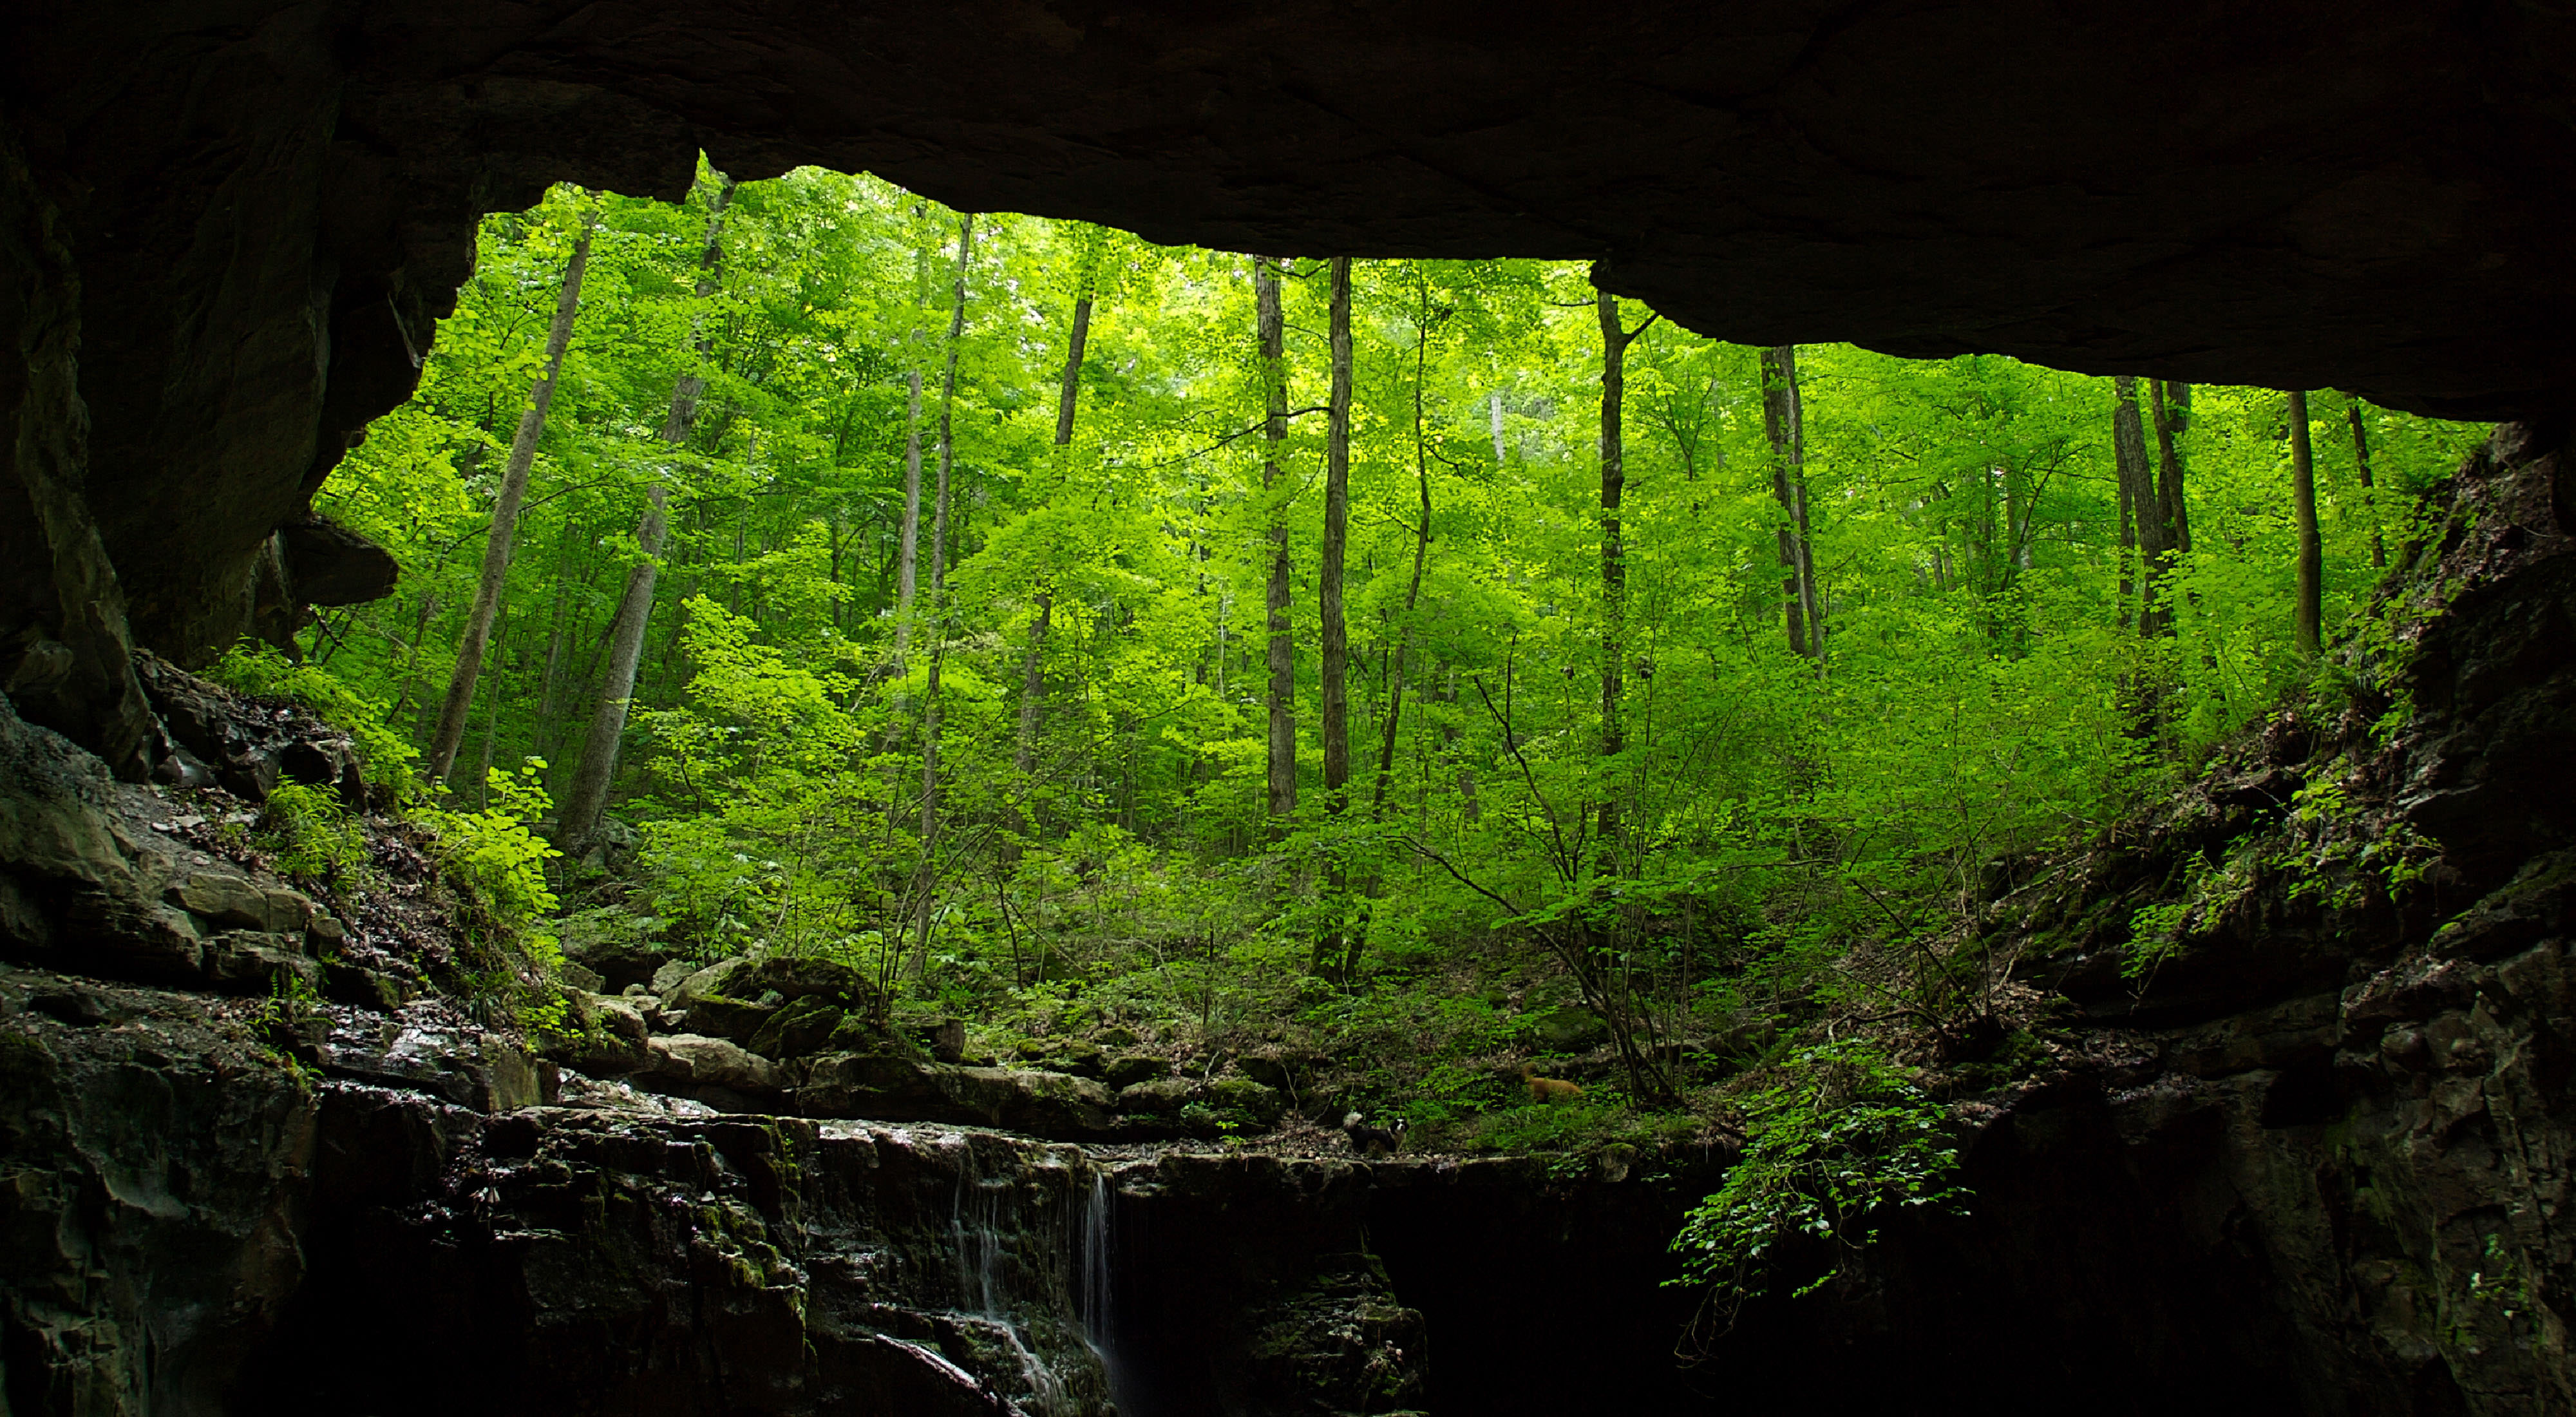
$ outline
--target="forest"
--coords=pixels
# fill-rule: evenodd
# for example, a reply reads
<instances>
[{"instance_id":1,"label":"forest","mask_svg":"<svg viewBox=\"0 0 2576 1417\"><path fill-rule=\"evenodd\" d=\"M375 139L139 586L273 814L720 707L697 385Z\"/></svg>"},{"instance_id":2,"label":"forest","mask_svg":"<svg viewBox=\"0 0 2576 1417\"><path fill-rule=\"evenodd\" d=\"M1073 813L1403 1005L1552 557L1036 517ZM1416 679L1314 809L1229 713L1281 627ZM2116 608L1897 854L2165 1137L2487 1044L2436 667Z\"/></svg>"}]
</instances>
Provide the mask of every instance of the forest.
<instances>
[{"instance_id":1,"label":"forest","mask_svg":"<svg viewBox=\"0 0 2576 1417\"><path fill-rule=\"evenodd\" d=\"M2325 646L2364 622L2417 501L2485 432L2317 393L2080 376L1988 355L1915 362L1830 343L1760 349L1711 341L1594 287L1581 263L1272 256L1172 247L1081 223L951 210L875 179L808 170L742 184L706 169L683 206L559 187L531 211L486 219L476 273L424 351L417 396L373 426L319 492L315 510L396 553L399 588L229 655L220 674L239 688L298 693L344 721L403 806L503 843L508 920L533 966L641 940L699 962L750 952L828 958L865 971L897 1025L963 1021L966 1060L1073 1067L1108 1047L1211 1072L1249 1048L1313 1055L1333 1105L1408 1124L1407 1146L1460 1152L1693 1136L1786 1106L1754 1086L1799 1062L1881 1075L1917 1048L1974 1047L1960 930L1997 863L2087 840L2288 699L2335 690ZM1826 1017L1877 1022L1877 1045L1822 1041ZM1226 1145L1260 1129L1218 1110L1200 1120Z\"/></svg>"}]
</instances>

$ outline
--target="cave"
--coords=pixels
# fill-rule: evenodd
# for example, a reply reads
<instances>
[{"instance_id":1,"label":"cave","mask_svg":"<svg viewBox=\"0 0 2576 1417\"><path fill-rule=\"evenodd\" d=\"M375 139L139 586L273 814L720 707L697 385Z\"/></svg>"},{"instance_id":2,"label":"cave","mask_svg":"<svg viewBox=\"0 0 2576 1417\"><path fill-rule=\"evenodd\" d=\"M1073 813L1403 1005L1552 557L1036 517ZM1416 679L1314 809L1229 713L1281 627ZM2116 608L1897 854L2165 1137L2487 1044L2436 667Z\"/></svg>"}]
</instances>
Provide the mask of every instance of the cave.
<instances>
[{"instance_id":1,"label":"cave","mask_svg":"<svg viewBox=\"0 0 2576 1417\"><path fill-rule=\"evenodd\" d=\"M2564 1333L2468 1385L2421 1337L2443 1323L2409 1257L2458 1249L2441 1226L2564 1191L2567 985L2555 944L2568 925L2564 877L2531 868L2567 847L2568 722L2566 413L2576 404L2576 16L2541 5L2280 4L2260 7L1874 3L1639 4L1586 13L1454 3L1247 12L1126 0L983 0L961 5L442 3L168 5L38 2L14 11L0 68L0 402L12 476L0 482L0 680L16 710L142 782L165 754L133 653L191 667L309 601L386 583L382 553L312 521L310 500L373 419L402 403L474 257L476 223L565 181L676 200L706 157L741 180L808 165L877 174L961 209L1082 218L1169 242L1261 253L1590 259L1598 282L1708 336L1759 345L1839 340L1906 357L1993 352L2083 373L2350 391L2397 409L2513 424L2492 457L2499 597L2430 660L2447 817L2484 833L2462 886L2499 893L2455 971L2375 984L2395 945L2441 923L2381 921L2383 945L2289 936L2258 978L2204 982L2157 1025L2215 1061L2194 1098L2157 1093L2144 1074L2033 1100L1970 1159L1997 1207L1971 1225L1909 1230L1868 1306L1748 1317L1745 1358L1694 1375L1659 1365L1688 1307L1650 1284L1691 1175L1649 1194L1503 1175L1357 1183L1346 1173L1164 1176L1123 1199L1136 1361L1153 1354L1165 1411L1270 1411L1194 1355L1246 1351L1238 1305L1270 1268L1359 1253L1427 1322L1441 1411L1651 1411L1803 1403L1827 1410L2163 1410L2189 1399L2323 1413L2560 1411L2570 1392ZM795 1191L748 1129L678 1141L516 1131L370 1097L310 1116L281 1095L223 1099L221 1046L152 1085L148 1057L6 1063L24 1099L159 1087L202 1207L230 1240L115 1233L75 1205L11 1200L16 1235L84 1235L12 1248L7 1279L56 1319L12 1319L0 1380L6 1411L723 1410L984 1411L894 1362L895 1337L798 1352L777 1312L586 1322L570 1280L530 1300L524 1270L580 1224L564 1196L509 1188L438 1211L441 1177L543 1155L686 1195ZM2427 1135L2432 1084L2363 1106L2345 1054L2436 1011L2510 1032L2535 1078L2521 1158L2369 1150L2336 1132L2348 1103ZM11 1014L67 1036L132 1000L85 1003L0 981ZM75 1349L143 1374L122 1394L64 1376ZM154 1328L150 1341L81 1328L90 1301ZM0 924L45 906L0 879ZM795 1145L907 1156L885 1137ZM121 1298L63 1298L112 1269ZM2553 1280L2576 1266L2569 1239L2552 1234ZM1060 1159L1007 1162L1062 1186ZM62 1158L104 1147L70 1122ZM385 1363L422 1375L388 1393Z\"/></svg>"}]
</instances>

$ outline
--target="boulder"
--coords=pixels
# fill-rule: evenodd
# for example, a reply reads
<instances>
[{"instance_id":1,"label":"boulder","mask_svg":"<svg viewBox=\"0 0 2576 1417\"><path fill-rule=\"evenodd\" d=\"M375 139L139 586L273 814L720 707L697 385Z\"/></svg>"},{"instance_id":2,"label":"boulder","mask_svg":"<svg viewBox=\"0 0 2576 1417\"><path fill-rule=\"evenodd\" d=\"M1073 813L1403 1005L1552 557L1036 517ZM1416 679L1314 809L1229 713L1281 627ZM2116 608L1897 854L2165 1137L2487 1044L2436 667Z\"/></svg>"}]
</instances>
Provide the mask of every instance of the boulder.
<instances>
[{"instance_id":1,"label":"boulder","mask_svg":"<svg viewBox=\"0 0 2576 1417\"><path fill-rule=\"evenodd\" d=\"M749 1097L775 1096L779 1089L780 1077L772 1062L725 1039L693 1034L653 1037L648 1044L649 1063L641 1076L654 1083L693 1093L715 1088Z\"/></svg>"},{"instance_id":2,"label":"boulder","mask_svg":"<svg viewBox=\"0 0 2576 1417\"><path fill-rule=\"evenodd\" d=\"M1172 1069L1168 1060L1149 1055L1132 1054L1108 1059L1102 1070L1102 1080L1113 1089L1122 1089L1170 1076Z\"/></svg>"},{"instance_id":3,"label":"boulder","mask_svg":"<svg viewBox=\"0 0 2576 1417\"><path fill-rule=\"evenodd\" d=\"M746 955L721 960L665 984L666 970L656 972L652 985L670 1008L694 1008L699 1000L717 996L750 1001L775 993L779 1001L808 997L824 997L846 1008L862 1007L874 999L875 989L858 970L826 960L800 956Z\"/></svg>"},{"instance_id":4,"label":"boulder","mask_svg":"<svg viewBox=\"0 0 2576 1417\"><path fill-rule=\"evenodd\" d=\"M391 1013L415 997L419 991L415 982L391 973L344 962L327 961L322 964L324 996L332 1001L383 1013Z\"/></svg>"},{"instance_id":5,"label":"boulder","mask_svg":"<svg viewBox=\"0 0 2576 1417\"><path fill-rule=\"evenodd\" d=\"M752 1050L777 1060L813 1055L828 1048L846 1015L842 1007L818 995L789 1000L772 1012L747 1041Z\"/></svg>"},{"instance_id":6,"label":"boulder","mask_svg":"<svg viewBox=\"0 0 2576 1417\"><path fill-rule=\"evenodd\" d=\"M303 954L302 936L236 929L207 942L204 952L205 981L214 988L243 993L268 993L279 989L281 979L294 978L307 990L318 995L325 981L321 968Z\"/></svg>"},{"instance_id":7,"label":"boulder","mask_svg":"<svg viewBox=\"0 0 2576 1417\"><path fill-rule=\"evenodd\" d=\"M386 1025L384 1034L368 1041L354 1041L334 1030L317 1050L321 1068L329 1075L374 1086L425 1093L451 1103L483 1112L503 1112L544 1103L559 1076L550 1061L539 1060L505 1039L465 1027L420 1021Z\"/></svg>"},{"instance_id":8,"label":"boulder","mask_svg":"<svg viewBox=\"0 0 2576 1417\"><path fill-rule=\"evenodd\" d=\"M1157 1080L1130 1085L1119 1090L1115 1096L1116 1109L1121 1113L1160 1116L1176 1115L1189 1102L1203 1100L1204 1088L1194 1079L1166 1077Z\"/></svg>"},{"instance_id":9,"label":"boulder","mask_svg":"<svg viewBox=\"0 0 2576 1417\"><path fill-rule=\"evenodd\" d=\"M228 791L251 801L264 801L281 777L333 789L345 805L357 810L366 804L366 786L350 736L322 722L307 709L280 701L251 699L189 674L150 654L135 656L136 675L177 743L205 766Z\"/></svg>"},{"instance_id":10,"label":"boulder","mask_svg":"<svg viewBox=\"0 0 2576 1417\"><path fill-rule=\"evenodd\" d=\"M1228 1076L1216 1079L1206 1085L1207 1100L1214 1106L1240 1111L1265 1128L1276 1124L1287 1111L1287 1098L1283 1092L1248 1078Z\"/></svg>"},{"instance_id":11,"label":"boulder","mask_svg":"<svg viewBox=\"0 0 2576 1417\"><path fill-rule=\"evenodd\" d=\"M944 1122L999 1127L1068 1140L1111 1138L1118 1130L1109 1110L1110 1095L1099 1084L1060 1073L1010 1069L953 1066L888 1055L835 1054L811 1061L795 1094L795 1109L805 1116L866 1118L871 1120Z\"/></svg>"},{"instance_id":12,"label":"boulder","mask_svg":"<svg viewBox=\"0 0 2576 1417\"><path fill-rule=\"evenodd\" d=\"M666 970L677 969L673 983L694 971L674 964L668 944L649 937L634 919L618 910L580 913L564 921L562 948L566 959L587 968L600 978L604 986L593 991L613 993L655 981Z\"/></svg>"},{"instance_id":13,"label":"boulder","mask_svg":"<svg viewBox=\"0 0 2576 1417\"><path fill-rule=\"evenodd\" d=\"M1244 1075L1265 1086L1294 1092L1304 1079L1321 1070L1330 1061L1318 1053L1279 1049L1262 1053L1247 1054L1237 1059L1235 1065Z\"/></svg>"},{"instance_id":14,"label":"boulder","mask_svg":"<svg viewBox=\"0 0 2576 1417\"><path fill-rule=\"evenodd\" d=\"M779 1005L763 1000L739 999L720 994L707 994L693 999L686 1009L688 1031L750 1044L779 1012Z\"/></svg>"},{"instance_id":15,"label":"boulder","mask_svg":"<svg viewBox=\"0 0 2576 1417\"><path fill-rule=\"evenodd\" d=\"M543 1052L548 1058L592 1077L622 1077L651 1070L657 1061L650 1048L650 1031L642 1014L629 1000L571 991L566 997L574 1006L576 1027L548 1038Z\"/></svg>"}]
</instances>

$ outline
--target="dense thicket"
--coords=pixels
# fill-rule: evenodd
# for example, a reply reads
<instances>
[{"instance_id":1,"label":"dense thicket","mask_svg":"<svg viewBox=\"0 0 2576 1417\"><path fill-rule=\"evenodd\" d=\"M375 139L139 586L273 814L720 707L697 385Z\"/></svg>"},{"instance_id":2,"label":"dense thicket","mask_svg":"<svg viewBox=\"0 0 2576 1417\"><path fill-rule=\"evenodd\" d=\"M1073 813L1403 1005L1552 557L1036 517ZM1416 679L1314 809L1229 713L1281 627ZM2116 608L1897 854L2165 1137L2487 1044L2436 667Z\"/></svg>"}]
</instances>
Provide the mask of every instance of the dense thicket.
<instances>
[{"instance_id":1,"label":"dense thicket","mask_svg":"<svg viewBox=\"0 0 2576 1417\"><path fill-rule=\"evenodd\" d=\"M557 864L571 930L647 932L703 957L755 946L840 956L977 1025L983 1049L1104 1021L1202 1038L1290 1028L1391 1039L1378 1096L1429 1123L1504 1114L1515 1094L1491 1061L1548 1042L1574 1002L1608 1025L1595 1101L1683 1099L1776 1016L1887 982L1832 965L1855 940L1931 941L1996 858L2077 837L2315 670L2300 646L2301 524L2292 463L2312 464L2324 633L2364 602L2413 499L2480 432L2315 395L2079 377L1989 356L1915 363L1830 345L1764 351L1709 341L1592 290L1579 264L1275 258L1154 246L1092 226L944 209L874 180L807 171L740 187L706 173L686 208L569 190L485 226L479 271L439 333L416 398L375 425L317 505L395 550L406 572L395 598L324 617L302 648L424 746L463 682L451 786L468 804L529 761L561 798L585 760L608 793L601 852ZM478 677L456 673L516 432L534 451ZM548 409L529 411L576 245L588 241L577 311Z\"/></svg>"}]
</instances>

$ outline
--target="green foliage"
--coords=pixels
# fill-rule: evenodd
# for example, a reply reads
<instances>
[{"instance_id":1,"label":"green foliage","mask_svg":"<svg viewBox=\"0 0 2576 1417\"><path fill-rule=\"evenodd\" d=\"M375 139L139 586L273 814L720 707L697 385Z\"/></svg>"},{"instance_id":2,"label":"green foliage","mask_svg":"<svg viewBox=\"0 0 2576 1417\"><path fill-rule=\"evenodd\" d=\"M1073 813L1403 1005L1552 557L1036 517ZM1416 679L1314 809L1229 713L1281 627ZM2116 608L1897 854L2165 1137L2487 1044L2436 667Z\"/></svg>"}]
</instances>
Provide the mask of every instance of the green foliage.
<instances>
[{"instance_id":1,"label":"green foliage","mask_svg":"<svg viewBox=\"0 0 2576 1417\"><path fill-rule=\"evenodd\" d=\"M320 1068L309 1065L296 1051L299 1032L318 1018L322 997L305 976L292 970L280 970L271 977L269 992L249 1018L251 1029L268 1059L293 1076L300 1090L308 1091L321 1080Z\"/></svg>"},{"instance_id":2,"label":"green foliage","mask_svg":"<svg viewBox=\"0 0 2576 1417\"><path fill-rule=\"evenodd\" d=\"M1035 1042L1129 1028L1172 1055L1287 1040L1331 1052L1348 1095L1460 1144L1564 1149L1668 1126L1822 1010L1897 1015L1963 1037L1992 1022L2001 969L1962 923L1992 895L1995 863L2084 841L2318 673L2289 651L2294 540L2277 391L2200 387L2178 443L2196 548L2170 571L2173 636L2140 637L2136 555L2120 545L2108 382L1989 356L1914 362L1830 344L1800 349L1807 489L1829 634L1819 660L1791 654L1782 631L1774 469L1755 351L1656 322L1627 351L1623 598L1602 583L1599 326L1584 268L1545 260L1356 262L1346 606L1352 778L1335 812L1319 775L1325 282L1299 262L1286 280L1288 431L1267 443L1246 258L1023 216L979 216L961 338L947 345L957 214L875 179L803 170L736 190L709 293L699 294L714 172L680 205L559 188L527 212L493 217L412 400L375 424L318 495L320 509L394 549L405 575L389 600L327 613L301 665L246 651L231 682L299 695L360 737L378 779L429 731L472 597L499 476L576 233L598 216L579 320L545 427L462 761L573 763L618 750L606 872L547 860L539 772L463 771L456 795L424 813L494 919L534 935L559 889L696 959L756 948L843 960L886 985L890 1004L966 1015L984 1037ZM2476 428L2314 399L2329 617L2372 635L2340 691L2375 705L2403 648L2393 606L2369 614L2371 537L2398 544L2409 497L2448 472ZM582 742L649 493L662 492L669 526L624 741ZM1284 518L1294 595L1284 614L1300 810L1274 820L1266 785L1271 521ZM935 482L941 373L955 354L947 557L902 589L910 443ZM1546 1045L1590 1091L1581 1105L1530 1110L1507 1076L1547 1016L1578 1005L1636 1048ZM2136 912L2133 978L2180 947L2194 905ZM1092 315L1070 441L1055 441L1068 321L1086 295ZM2257 869L2248 859L2182 883L2206 907ZM1618 750L1605 753L1604 645L1616 628ZM2429 854L2377 849L2366 870L2396 888ZM694 424L663 439L681 380L703 381ZM2345 414L2368 432L2378 488L2360 487Z\"/></svg>"},{"instance_id":3,"label":"green foliage","mask_svg":"<svg viewBox=\"0 0 2576 1417\"><path fill-rule=\"evenodd\" d=\"M1952 1181L1959 1162L1946 1111L1866 1044L1848 1041L1812 1047L1796 1056L1785 1080L1757 1093L1744 1107L1750 1136L1721 1188L1691 1211L1671 1247L1683 1257L1684 1275L1668 1283L1707 1286L1713 1307L1730 1321L1742 1304L1769 1291L1790 1264L1804 1264L1816 1272L1795 1282L1794 1297L1810 1295L1842 1275L1850 1260L1874 1241L1888 1213L1910 1209L1963 1214L1969 1193Z\"/></svg>"},{"instance_id":4,"label":"green foliage","mask_svg":"<svg viewBox=\"0 0 2576 1417\"><path fill-rule=\"evenodd\" d=\"M415 818L436 837L440 854L453 877L461 882L490 923L514 935L557 908L559 901L548 885L545 866L561 852L530 829L552 806L541 783L546 763L531 757L515 777L493 768L487 776L487 797L495 804L476 811L424 806L415 810Z\"/></svg>"},{"instance_id":5,"label":"green foliage","mask_svg":"<svg viewBox=\"0 0 2576 1417\"><path fill-rule=\"evenodd\" d=\"M348 814L333 791L288 780L279 782L272 790L257 821L253 843L274 856L274 868L282 875L313 882L344 884L369 863L364 833Z\"/></svg>"},{"instance_id":6,"label":"green foliage","mask_svg":"<svg viewBox=\"0 0 2576 1417\"><path fill-rule=\"evenodd\" d=\"M2130 937L2122 953L2121 977L2137 984L2151 977L2156 969L2188 948L2188 926L2195 912L2206 914L2220 873L2198 852L2188 855L2183 862L2183 878L2175 897L2136 909L2130 918Z\"/></svg>"}]
</instances>

